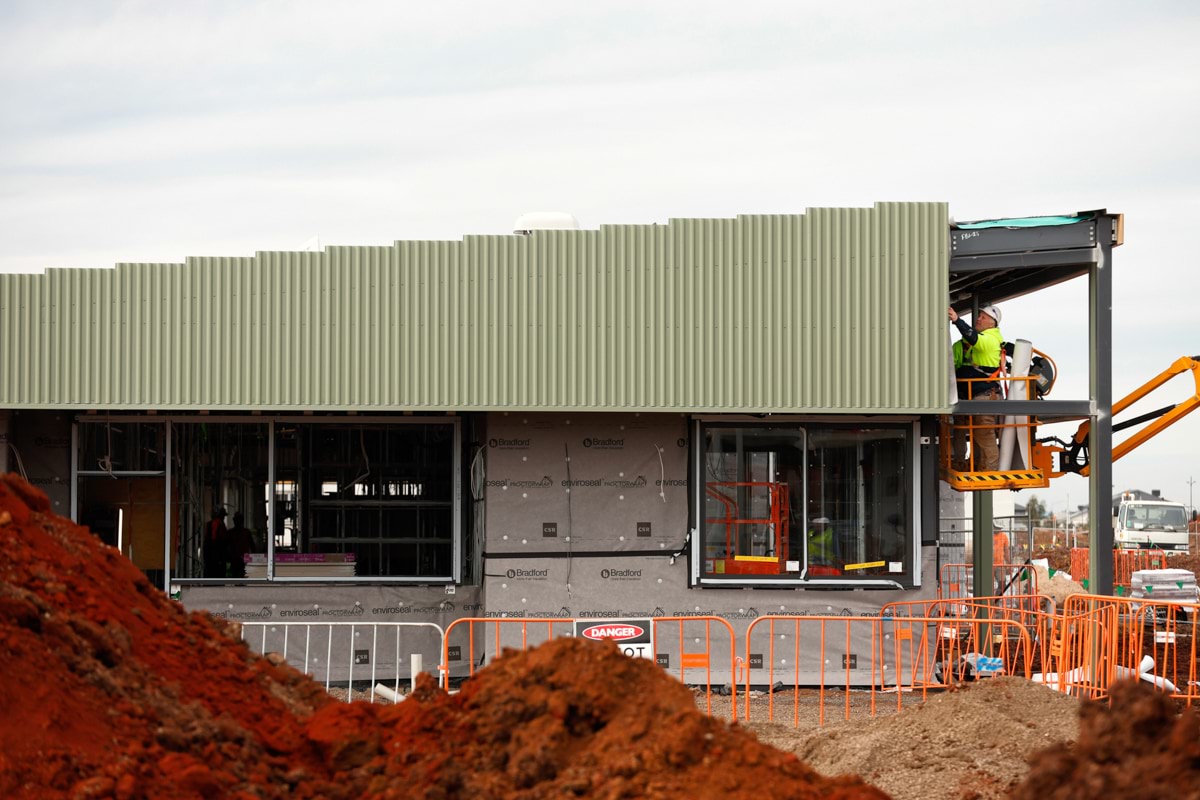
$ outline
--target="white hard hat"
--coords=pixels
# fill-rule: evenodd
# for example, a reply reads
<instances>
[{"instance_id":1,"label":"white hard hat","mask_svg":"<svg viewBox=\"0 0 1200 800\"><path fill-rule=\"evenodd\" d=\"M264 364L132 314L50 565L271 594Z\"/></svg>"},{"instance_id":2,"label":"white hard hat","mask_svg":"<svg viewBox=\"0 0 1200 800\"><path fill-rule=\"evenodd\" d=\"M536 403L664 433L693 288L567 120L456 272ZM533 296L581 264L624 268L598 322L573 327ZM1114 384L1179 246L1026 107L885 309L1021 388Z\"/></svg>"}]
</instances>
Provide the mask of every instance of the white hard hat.
<instances>
[{"instance_id":1,"label":"white hard hat","mask_svg":"<svg viewBox=\"0 0 1200 800\"><path fill-rule=\"evenodd\" d=\"M998 326L1001 322L1001 311L997 306L990 304L986 304L980 308L980 312L988 315L995 321Z\"/></svg>"},{"instance_id":2,"label":"white hard hat","mask_svg":"<svg viewBox=\"0 0 1200 800\"><path fill-rule=\"evenodd\" d=\"M813 524L827 524L831 521L826 517L819 517L812 520Z\"/></svg>"}]
</instances>

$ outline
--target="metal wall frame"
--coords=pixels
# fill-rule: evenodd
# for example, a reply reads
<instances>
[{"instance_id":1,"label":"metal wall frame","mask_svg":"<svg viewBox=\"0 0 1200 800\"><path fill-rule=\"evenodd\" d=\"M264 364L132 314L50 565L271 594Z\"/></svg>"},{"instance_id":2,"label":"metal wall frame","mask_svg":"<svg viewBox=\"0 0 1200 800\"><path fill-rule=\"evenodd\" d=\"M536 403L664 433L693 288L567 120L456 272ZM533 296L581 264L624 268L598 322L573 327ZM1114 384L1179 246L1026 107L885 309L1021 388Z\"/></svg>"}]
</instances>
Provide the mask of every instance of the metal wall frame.
<instances>
[{"instance_id":1,"label":"metal wall frame","mask_svg":"<svg viewBox=\"0 0 1200 800\"><path fill-rule=\"evenodd\" d=\"M981 300L996 302L1032 293L1071 279L1088 276L1089 398L1082 401L966 401L964 409L955 413L1000 413L1036 415L1049 422L1083 418L1089 420L1089 508L1107 508L1111 497L1112 463L1112 275L1112 250L1123 243L1123 215L1100 210L1078 214L1079 222L1071 225L1024 228L995 227L981 230L952 230L950 264L952 305L965 309L968 299L976 311ZM1089 585L1095 594L1113 594L1112 516L1091 514ZM974 568L977 574L991 574L990 547L976 546ZM978 529L980 524L990 527L991 493L982 493L976 536L987 533Z\"/></svg>"}]
</instances>

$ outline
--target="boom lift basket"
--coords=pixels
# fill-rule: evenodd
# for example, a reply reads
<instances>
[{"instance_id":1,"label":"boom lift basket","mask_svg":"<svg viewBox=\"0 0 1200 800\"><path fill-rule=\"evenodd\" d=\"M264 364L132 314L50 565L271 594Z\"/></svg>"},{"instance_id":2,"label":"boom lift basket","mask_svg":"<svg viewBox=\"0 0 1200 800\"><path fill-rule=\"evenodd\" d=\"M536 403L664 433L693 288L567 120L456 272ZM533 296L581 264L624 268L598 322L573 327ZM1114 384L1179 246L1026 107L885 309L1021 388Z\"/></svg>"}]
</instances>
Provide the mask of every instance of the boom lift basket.
<instances>
[{"instance_id":1,"label":"boom lift basket","mask_svg":"<svg viewBox=\"0 0 1200 800\"><path fill-rule=\"evenodd\" d=\"M1069 442L1053 437L1036 439L1037 417L999 417L995 425L979 426L971 416L945 416L940 419L939 470L941 477L954 489L961 491L1005 489L1046 488L1051 479L1070 473L1086 476L1090 473L1090 454L1088 449L1090 419L1081 423ZM1148 422L1145 427L1112 447L1112 462L1116 461L1187 415L1200 406L1200 356L1183 356L1166 369L1112 405L1113 418L1176 376L1191 371L1195 384L1193 395L1185 400L1113 425L1114 433ZM971 447L966 470L954 470L952 451L954 432L965 433L969 443L977 436L991 435L988 430L1002 431L1011 428L1023 442L1030 462L1027 468L998 471L980 471L975 469L975 447ZM1026 379L1003 376L990 379L1010 384L1015 381L1032 381L1026 396L1039 397L1044 394L1037 385L1046 377L1032 372ZM1055 370L1050 361L1049 379L1052 386ZM1014 450L1014 461L1018 460L1021 449Z\"/></svg>"}]
</instances>

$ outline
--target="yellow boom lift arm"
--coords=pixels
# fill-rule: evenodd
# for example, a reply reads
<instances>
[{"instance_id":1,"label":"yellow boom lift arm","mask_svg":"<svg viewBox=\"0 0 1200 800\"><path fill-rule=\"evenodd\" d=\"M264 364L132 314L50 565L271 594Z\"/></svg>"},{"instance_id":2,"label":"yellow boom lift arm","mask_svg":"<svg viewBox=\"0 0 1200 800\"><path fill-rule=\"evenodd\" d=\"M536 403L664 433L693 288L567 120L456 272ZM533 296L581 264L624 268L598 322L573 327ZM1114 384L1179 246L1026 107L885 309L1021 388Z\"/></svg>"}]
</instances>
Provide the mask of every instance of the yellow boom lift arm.
<instances>
[{"instance_id":1,"label":"yellow boom lift arm","mask_svg":"<svg viewBox=\"0 0 1200 800\"><path fill-rule=\"evenodd\" d=\"M1151 424L1112 447L1112 461L1115 462L1187 415L1200 406L1200 356L1180 357L1165 370L1114 404L1111 411L1114 417L1176 376L1191 371L1195 382L1195 393L1183 402L1163 407L1130 420L1112 424L1114 433L1151 420ZM1082 422L1069 443L1052 437L1035 442L1031 459L1035 468L1044 472L1048 479L1068 474L1088 475L1090 468L1088 445L1091 420ZM1053 457L1056 452L1059 456L1058 469L1054 468Z\"/></svg>"}]
</instances>

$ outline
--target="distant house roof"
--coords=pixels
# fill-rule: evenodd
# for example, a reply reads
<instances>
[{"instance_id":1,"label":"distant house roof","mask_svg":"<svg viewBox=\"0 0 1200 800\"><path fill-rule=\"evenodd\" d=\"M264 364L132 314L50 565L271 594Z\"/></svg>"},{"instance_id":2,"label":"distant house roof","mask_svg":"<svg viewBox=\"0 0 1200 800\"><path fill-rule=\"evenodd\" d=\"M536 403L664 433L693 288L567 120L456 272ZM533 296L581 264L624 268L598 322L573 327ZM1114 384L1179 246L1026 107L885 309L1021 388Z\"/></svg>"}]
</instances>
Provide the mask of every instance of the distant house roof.
<instances>
[{"instance_id":1,"label":"distant house roof","mask_svg":"<svg viewBox=\"0 0 1200 800\"><path fill-rule=\"evenodd\" d=\"M1128 489L1113 495L1112 502L1114 506L1118 506L1123 499L1136 500L1166 500L1158 489L1150 492L1138 489Z\"/></svg>"}]
</instances>

